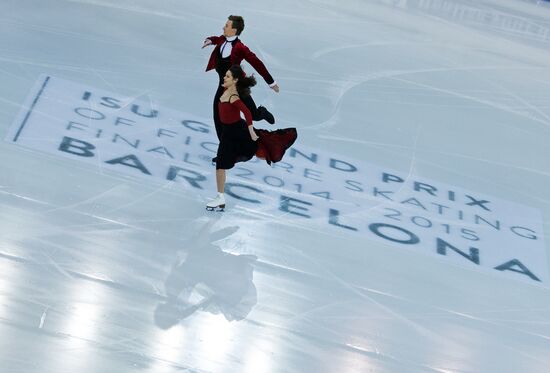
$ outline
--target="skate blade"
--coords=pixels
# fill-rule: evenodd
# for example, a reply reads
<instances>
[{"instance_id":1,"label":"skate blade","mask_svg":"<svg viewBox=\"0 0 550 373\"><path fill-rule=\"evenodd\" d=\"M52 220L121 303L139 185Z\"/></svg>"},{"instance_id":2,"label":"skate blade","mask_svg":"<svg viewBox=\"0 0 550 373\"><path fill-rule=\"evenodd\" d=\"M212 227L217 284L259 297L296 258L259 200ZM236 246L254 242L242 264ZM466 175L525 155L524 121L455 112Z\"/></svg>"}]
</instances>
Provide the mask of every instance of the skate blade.
<instances>
[{"instance_id":1,"label":"skate blade","mask_svg":"<svg viewBox=\"0 0 550 373\"><path fill-rule=\"evenodd\" d=\"M224 212L225 206L225 204L221 205L215 207L212 207L206 206L206 210L209 211Z\"/></svg>"}]
</instances>

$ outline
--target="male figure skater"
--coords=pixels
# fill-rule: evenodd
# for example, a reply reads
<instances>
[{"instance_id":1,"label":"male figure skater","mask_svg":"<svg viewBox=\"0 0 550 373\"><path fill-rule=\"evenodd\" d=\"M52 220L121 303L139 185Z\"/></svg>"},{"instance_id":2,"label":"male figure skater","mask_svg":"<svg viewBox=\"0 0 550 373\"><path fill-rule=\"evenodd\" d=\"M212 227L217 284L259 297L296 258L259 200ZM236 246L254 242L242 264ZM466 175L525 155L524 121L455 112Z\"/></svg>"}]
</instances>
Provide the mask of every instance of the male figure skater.
<instances>
[{"instance_id":1,"label":"male figure skater","mask_svg":"<svg viewBox=\"0 0 550 373\"><path fill-rule=\"evenodd\" d=\"M230 15L224 26L222 36L212 36L207 38L204 42L202 49L210 45L215 45L207 66L206 71L215 69L219 77L219 81L213 104L213 115L218 139L221 138L221 124L218 111L218 102L224 90L222 86L224 76L231 66L235 64L239 64L244 60L248 62L263 78L266 82L275 92L279 93L279 87L270 74L261 60L245 45L241 41L238 37L244 29L244 19L240 16L234 15ZM275 121L273 115L263 106L257 107L251 96L240 98L250 111L254 121L266 120L272 125Z\"/></svg>"}]
</instances>

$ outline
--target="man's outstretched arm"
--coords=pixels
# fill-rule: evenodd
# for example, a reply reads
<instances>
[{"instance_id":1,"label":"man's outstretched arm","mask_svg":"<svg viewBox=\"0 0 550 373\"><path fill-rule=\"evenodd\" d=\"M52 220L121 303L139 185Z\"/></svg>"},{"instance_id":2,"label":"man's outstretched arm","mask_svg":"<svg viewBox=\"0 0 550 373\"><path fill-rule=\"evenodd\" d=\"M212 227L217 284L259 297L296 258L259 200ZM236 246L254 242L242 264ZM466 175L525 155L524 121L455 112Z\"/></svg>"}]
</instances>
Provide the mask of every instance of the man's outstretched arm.
<instances>
[{"instance_id":1,"label":"man's outstretched arm","mask_svg":"<svg viewBox=\"0 0 550 373\"><path fill-rule=\"evenodd\" d=\"M212 36L208 37L204 40L204 45L203 43L202 49L210 45L217 45L221 37L219 36Z\"/></svg>"},{"instance_id":2,"label":"man's outstretched arm","mask_svg":"<svg viewBox=\"0 0 550 373\"><path fill-rule=\"evenodd\" d=\"M275 92L279 93L279 87L271 75L268 71L263 62L251 51L246 46L242 46L244 47L244 59L263 77L266 82Z\"/></svg>"}]
</instances>

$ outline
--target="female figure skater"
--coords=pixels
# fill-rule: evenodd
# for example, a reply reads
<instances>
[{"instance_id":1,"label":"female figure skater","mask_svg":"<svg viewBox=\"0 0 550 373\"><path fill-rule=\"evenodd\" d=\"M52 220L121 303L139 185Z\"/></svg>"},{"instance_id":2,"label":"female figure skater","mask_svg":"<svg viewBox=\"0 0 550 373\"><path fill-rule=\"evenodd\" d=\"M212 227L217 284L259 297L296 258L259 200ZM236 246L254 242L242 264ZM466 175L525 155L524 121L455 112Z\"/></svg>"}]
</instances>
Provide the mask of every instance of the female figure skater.
<instances>
[{"instance_id":1,"label":"female figure skater","mask_svg":"<svg viewBox=\"0 0 550 373\"><path fill-rule=\"evenodd\" d=\"M295 128L280 129L276 131L254 130L252 123L252 114L240 98L250 95L250 88L256 84L254 76L246 76L240 65L234 65L226 72L222 85L225 89L218 103L219 118L222 124L221 136L216 159L216 174L217 196L205 206L210 211L217 209L221 211L225 208L224 188L226 179L226 170L234 167L235 163L248 161L255 155L266 160L268 164L282 160L283 153L295 142L297 135ZM245 121L240 116L241 111L244 115Z\"/></svg>"}]
</instances>

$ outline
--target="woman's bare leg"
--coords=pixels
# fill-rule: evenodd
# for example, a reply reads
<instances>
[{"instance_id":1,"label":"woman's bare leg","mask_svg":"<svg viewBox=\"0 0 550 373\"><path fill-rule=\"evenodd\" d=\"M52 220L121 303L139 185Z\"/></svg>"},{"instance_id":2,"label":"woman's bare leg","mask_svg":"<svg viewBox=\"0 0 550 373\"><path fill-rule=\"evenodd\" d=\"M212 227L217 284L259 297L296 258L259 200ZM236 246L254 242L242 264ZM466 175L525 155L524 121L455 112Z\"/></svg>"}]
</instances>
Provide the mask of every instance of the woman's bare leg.
<instances>
[{"instance_id":1,"label":"woman's bare leg","mask_svg":"<svg viewBox=\"0 0 550 373\"><path fill-rule=\"evenodd\" d=\"M222 169L217 169L216 172L216 176L217 192L220 193L224 193L224 189L226 178L226 170Z\"/></svg>"}]
</instances>

